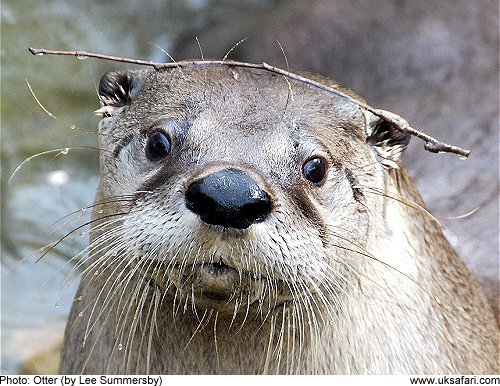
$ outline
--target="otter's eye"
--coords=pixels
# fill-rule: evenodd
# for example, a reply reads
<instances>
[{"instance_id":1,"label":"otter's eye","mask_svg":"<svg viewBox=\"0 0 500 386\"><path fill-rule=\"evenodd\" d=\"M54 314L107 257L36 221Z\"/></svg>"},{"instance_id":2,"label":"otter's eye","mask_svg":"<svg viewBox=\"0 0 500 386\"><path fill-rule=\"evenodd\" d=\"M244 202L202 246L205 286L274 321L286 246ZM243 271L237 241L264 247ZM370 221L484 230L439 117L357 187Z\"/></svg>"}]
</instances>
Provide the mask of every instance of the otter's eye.
<instances>
[{"instance_id":1,"label":"otter's eye","mask_svg":"<svg viewBox=\"0 0 500 386\"><path fill-rule=\"evenodd\" d=\"M168 155L170 151L171 145L170 141L167 135L164 132L158 131L150 135L147 141L146 148L146 154L149 160L153 161L157 161Z\"/></svg>"},{"instance_id":2,"label":"otter's eye","mask_svg":"<svg viewBox=\"0 0 500 386\"><path fill-rule=\"evenodd\" d=\"M318 184L323 181L326 176L327 166L326 162L324 158L317 157L308 160L303 167L303 174L306 179L314 184Z\"/></svg>"}]
</instances>

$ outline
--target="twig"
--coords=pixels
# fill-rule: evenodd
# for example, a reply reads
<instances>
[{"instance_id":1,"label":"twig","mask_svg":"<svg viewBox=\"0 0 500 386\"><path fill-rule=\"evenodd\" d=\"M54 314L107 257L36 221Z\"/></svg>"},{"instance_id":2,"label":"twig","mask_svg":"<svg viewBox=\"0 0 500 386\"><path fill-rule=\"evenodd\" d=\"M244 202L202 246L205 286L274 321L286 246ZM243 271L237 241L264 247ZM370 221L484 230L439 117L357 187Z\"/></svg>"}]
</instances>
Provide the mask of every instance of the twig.
<instances>
[{"instance_id":1,"label":"twig","mask_svg":"<svg viewBox=\"0 0 500 386\"><path fill-rule=\"evenodd\" d=\"M37 56L48 55L74 56L80 59L90 57L105 60L141 65L145 65L154 67L158 69L162 67L166 64L164 63L157 63L150 61L139 60L120 57L106 55L93 53L84 51L67 51L53 50L39 49L30 47L29 50L32 54Z\"/></svg>"},{"instance_id":2,"label":"twig","mask_svg":"<svg viewBox=\"0 0 500 386\"><path fill-rule=\"evenodd\" d=\"M395 126L398 130L409 134L425 141L424 149L434 153L443 152L449 152L457 154L463 157L468 157L471 151L441 142L434 138L422 132L411 127L408 122L398 115L388 111L374 108L367 104L355 98L336 89L302 76L277 68L266 63L263 63L262 66L269 71L287 76L287 77L313 86L328 92L330 92L340 96L356 104L360 107L379 117Z\"/></svg>"},{"instance_id":3,"label":"twig","mask_svg":"<svg viewBox=\"0 0 500 386\"><path fill-rule=\"evenodd\" d=\"M181 68L201 66L227 65L228 66L250 68L263 70L282 75L290 79L307 84L327 92L335 94L352 102L382 119L390 123L397 129L402 132L407 133L420 139L425 142L424 148L428 151L435 153L442 152L454 153L465 158L469 156L470 151L462 148L444 143L410 126L408 122L398 115L388 111L374 108L367 104L337 89L285 70L273 66L266 63L257 64L227 60L224 58L223 60L197 61L184 61L169 63L163 63L126 58L83 51L68 51L39 49L30 47L29 51L36 56L47 55L74 56L80 58L92 57L98 59L153 67L157 70L168 68Z\"/></svg>"}]
</instances>

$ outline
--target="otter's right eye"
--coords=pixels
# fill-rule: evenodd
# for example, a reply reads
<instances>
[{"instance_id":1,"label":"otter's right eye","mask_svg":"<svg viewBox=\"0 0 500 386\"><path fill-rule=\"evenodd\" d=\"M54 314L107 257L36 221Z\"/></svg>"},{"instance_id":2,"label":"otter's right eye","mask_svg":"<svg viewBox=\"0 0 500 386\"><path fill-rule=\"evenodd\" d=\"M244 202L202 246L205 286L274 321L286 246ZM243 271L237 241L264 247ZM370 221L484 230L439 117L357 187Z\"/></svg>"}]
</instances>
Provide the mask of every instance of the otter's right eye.
<instances>
[{"instance_id":1,"label":"otter's right eye","mask_svg":"<svg viewBox=\"0 0 500 386\"><path fill-rule=\"evenodd\" d=\"M157 131L152 134L149 137L146 144L146 155L149 160L153 161L157 161L163 158L169 154L171 146L170 140L165 133L160 131Z\"/></svg>"},{"instance_id":2,"label":"otter's right eye","mask_svg":"<svg viewBox=\"0 0 500 386\"><path fill-rule=\"evenodd\" d=\"M320 157L316 157L308 160L303 166L303 174L306 179L314 184L319 184L325 179L327 172L327 164L324 158Z\"/></svg>"}]
</instances>

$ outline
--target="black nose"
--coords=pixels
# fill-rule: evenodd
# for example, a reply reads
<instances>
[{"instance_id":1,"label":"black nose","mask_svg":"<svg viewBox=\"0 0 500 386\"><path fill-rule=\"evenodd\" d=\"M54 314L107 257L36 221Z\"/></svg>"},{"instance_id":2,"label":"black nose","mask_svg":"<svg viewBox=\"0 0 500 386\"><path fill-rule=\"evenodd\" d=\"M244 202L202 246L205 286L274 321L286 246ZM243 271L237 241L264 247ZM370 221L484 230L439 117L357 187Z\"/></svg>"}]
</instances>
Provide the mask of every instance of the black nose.
<instances>
[{"instance_id":1,"label":"black nose","mask_svg":"<svg viewBox=\"0 0 500 386\"><path fill-rule=\"evenodd\" d=\"M228 228L246 229L254 223L262 221L268 216L272 208L270 196L249 176L242 171L230 168L216 172L190 184L186 192L186 205L190 210L199 215L202 221L209 224L222 226Z\"/></svg>"}]
</instances>

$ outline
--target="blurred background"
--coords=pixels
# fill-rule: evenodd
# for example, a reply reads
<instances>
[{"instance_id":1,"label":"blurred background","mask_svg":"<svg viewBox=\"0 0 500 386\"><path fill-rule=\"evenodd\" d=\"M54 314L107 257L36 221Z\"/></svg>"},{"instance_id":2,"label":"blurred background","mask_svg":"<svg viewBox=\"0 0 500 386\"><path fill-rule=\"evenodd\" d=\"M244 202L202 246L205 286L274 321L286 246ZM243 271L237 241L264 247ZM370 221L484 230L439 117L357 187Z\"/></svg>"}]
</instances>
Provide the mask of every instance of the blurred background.
<instances>
[{"instance_id":1,"label":"blurred background","mask_svg":"<svg viewBox=\"0 0 500 386\"><path fill-rule=\"evenodd\" d=\"M73 269L76 254L86 246L86 228L82 227L37 262L45 245L49 245L87 221L97 181L96 131L98 119L92 112L99 107L96 90L101 74L133 66L91 59L79 60L73 57L33 56L26 51L29 46L65 50L85 50L113 55L159 61L170 61L162 50L167 51L177 60L201 57L200 45L205 58L221 58L241 39L248 38L231 52L230 58L286 66L278 41L282 45L291 69L321 73L347 85L376 107L390 110L404 117L414 126L446 142L473 150L468 161L451 154L432 154L424 151L422 143L413 138L404 159L430 210L444 225L446 234L485 289L494 307L498 310L499 211L498 42L498 2L494 0L420 0L382 0L378 1L340 0L287 1L283 0L156 0L142 2L110 0L3 0L1 8L1 308L1 373L47 373L56 369L57 352L77 282ZM47 151L27 162L13 175L16 166L29 157ZM28 83L40 102L55 118L43 111L30 91Z\"/></svg>"}]
</instances>

